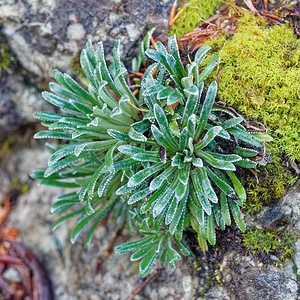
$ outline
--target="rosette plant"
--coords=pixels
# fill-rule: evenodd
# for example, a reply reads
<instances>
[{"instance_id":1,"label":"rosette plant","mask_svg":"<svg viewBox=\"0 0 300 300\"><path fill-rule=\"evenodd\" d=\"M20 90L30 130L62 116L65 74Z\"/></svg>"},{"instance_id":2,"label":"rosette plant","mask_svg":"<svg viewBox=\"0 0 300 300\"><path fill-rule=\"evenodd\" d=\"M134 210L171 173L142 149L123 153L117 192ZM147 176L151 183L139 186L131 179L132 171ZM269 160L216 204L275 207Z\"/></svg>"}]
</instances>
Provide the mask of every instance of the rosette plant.
<instances>
[{"instance_id":1,"label":"rosette plant","mask_svg":"<svg viewBox=\"0 0 300 300\"><path fill-rule=\"evenodd\" d=\"M52 225L54 229L70 218L76 218L77 224L71 235L71 241L75 242L81 232L86 231L86 246L89 247L94 231L106 215L111 214L113 222L125 222L131 231L138 231L143 238L116 247L116 253L134 252L131 257L132 261L140 261L140 274L145 277L156 258L163 266L167 264L172 268L182 255L193 255L184 240L184 231L192 231L197 235L200 246L206 250L208 241L213 246L216 241L216 228L224 229L234 221L242 231L245 227L240 208L245 204L246 198L245 190L235 174L236 168L255 168L256 163L249 158L256 156L264 145L259 138L247 132L242 117L237 117L230 111L214 106L218 85L215 80L207 87L204 82L218 63L218 57L212 54L206 67L200 66L211 47L204 46L198 50L190 63L184 66L181 59L175 35L170 37L166 46L157 41L154 49L150 49L149 34L141 44L138 58L134 60L133 67L137 72L141 65L147 65L143 77L130 80L130 75L120 59L119 42L113 48L113 63L108 67L104 57L103 43L98 43L95 51L90 41L81 53L80 64L88 82L87 90L68 75L55 70L53 75L57 83L50 83L50 91L43 92L44 99L60 109L61 113L38 112L34 115L49 129L36 134L35 138L59 139L64 141L56 146L46 145L52 153L47 170L33 171L32 178L41 179L43 184L76 189L59 197L50 211L63 215Z\"/></svg>"}]
</instances>

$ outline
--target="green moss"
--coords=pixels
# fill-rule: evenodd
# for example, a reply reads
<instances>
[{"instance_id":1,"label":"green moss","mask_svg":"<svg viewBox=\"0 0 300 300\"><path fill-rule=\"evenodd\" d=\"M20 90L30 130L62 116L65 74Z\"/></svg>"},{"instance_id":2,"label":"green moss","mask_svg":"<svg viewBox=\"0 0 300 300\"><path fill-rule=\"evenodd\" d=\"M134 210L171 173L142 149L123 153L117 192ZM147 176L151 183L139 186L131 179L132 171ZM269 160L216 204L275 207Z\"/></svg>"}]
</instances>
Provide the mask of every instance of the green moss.
<instances>
[{"instance_id":1,"label":"green moss","mask_svg":"<svg viewBox=\"0 0 300 300\"><path fill-rule=\"evenodd\" d=\"M220 100L225 102L239 110L247 116L261 121L271 130L271 134L275 137L273 145L279 152L284 153L292 158L292 160L300 160L300 135L299 128L300 106L299 96L300 90L300 42L294 34L292 29L285 25L278 25L268 28L264 19L255 17L251 14L247 14L239 20L239 24L236 32L233 37L222 37L206 42L219 52L221 63L222 74L218 93Z\"/></svg>"},{"instance_id":2,"label":"green moss","mask_svg":"<svg viewBox=\"0 0 300 300\"><path fill-rule=\"evenodd\" d=\"M12 65L16 60L14 56L10 50L7 46L3 37L2 36L1 31L0 34L0 72L3 70L10 73Z\"/></svg>"},{"instance_id":3,"label":"green moss","mask_svg":"<svg viewBox=\"0 0 300 300\"><path fill-rule=\"evenodd\" d=\"M80 64L80 52L76 54L72 59L70 63L71 70L77 74L81 76L83 76L83 72L81 67Z\"/></svg>"},{"instance_id":4,"label":"green moss","mask_svg":"<svg viewBox=\"0 0 300 300\"><path fill-rule=\"evenodd\" d=\"M244 177L242 181L247 193L247 201L245 209L250 214L252 214L259 211L264 204L269 203L273 201L278 198L282 197L285 193L288 187L294 184L297 180L297 176L292 174L290 170L285 166L284 166L282 158L276 155L274 151L271 151L273 163L266 166L258 166L257 171L257 175L259 179L258 184L254 176L250 176Z\"/></svg>"},{"instance_id":5,"label":"green moss","mask_svg":"<svg viewBox=\"0 0 300 300\"><path fill-rule=\"evenodd\" d=\"M272 254L278 257L282 263L289 262L292 258L295 252L293 245L294 241L293 237L286 231L280 232L271 232L255 229L256 230L251 230L244 234L243 235L243 244L247 249L251 250L253 254L259 253Z\"/></svg>"},{"instance_id":6,"label":"green moss","mask_svg":"<svg viewBox=\"0 0 300 300\"><path fill-rule=\"evenodd\" d=\"M193 0L189 1L190 5L180 16L175 23L171 28L169 33L170 35L175 34L179 37L191 31L197 27L203 20L205 20L214 14L215 12L220 6L225 1L221 0ZM177 12L182 8L184 4L182 4L177 10Z\"/></svg>"}]
</instances>

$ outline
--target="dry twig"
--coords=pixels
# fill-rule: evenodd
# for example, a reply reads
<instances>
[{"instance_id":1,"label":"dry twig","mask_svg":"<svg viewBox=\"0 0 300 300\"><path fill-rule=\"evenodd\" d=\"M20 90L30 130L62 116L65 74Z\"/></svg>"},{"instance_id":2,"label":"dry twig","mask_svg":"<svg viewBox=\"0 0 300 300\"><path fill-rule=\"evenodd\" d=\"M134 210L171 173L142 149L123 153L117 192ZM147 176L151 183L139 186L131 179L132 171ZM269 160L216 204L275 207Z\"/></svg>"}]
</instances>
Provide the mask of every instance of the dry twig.
<instances>
[{"instance_id":1,"label":"dry twig","mask_svg":"<svg viewBox=\"0 0 300 300\"><path fill-rule=\"evenodd\" d=\"M151 281L152 280L157 276L159 275L162 269L158 269L146 279L127 299L128 300L133 300L135 296L139 294Z\"/></svg>"}]
</instances>

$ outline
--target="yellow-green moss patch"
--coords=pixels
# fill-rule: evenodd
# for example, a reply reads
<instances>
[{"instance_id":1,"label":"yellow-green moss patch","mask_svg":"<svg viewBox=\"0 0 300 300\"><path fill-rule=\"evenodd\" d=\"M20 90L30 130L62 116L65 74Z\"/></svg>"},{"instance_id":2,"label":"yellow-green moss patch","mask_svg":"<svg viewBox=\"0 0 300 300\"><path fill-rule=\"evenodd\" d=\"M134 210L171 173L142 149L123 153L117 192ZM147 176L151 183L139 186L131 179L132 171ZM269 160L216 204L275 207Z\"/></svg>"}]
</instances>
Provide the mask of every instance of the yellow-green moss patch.
<instances>
[{"instance_id":1,"label":"yellow-green moss patch","mask_svg":"<svg viewBox=\"0 0 300 300\"><path fill-rule=\"evenodd\" d=\"M284 166L282 158L276 155L274 151L271 151L273 162L264 167L262 166L258 166L257 171L259 181L258 183L254 177L250 178L248 176L243 179L243 183L247 193L246 211L251 214L259 211L264 204L269 203L283 196L289 186L293 185L297 181L297 176L292 174L288 168Z\"/></svg>"},{"instance_id":2,"label":"yellow-green moss patch","mask_svg":"<svg viewBox=\"0 0 300 300\"><path fill-rule=\"evenodd\" d=\"M16 60L14 56L11 52L9 48L7 46L3 37L2 36L1 31L0 34L0 71L3 70L7 72L10 72L12 64L15 63Z\"/></svg>"},{"instance_id":3,"label":"yellow-green moss patch","mask_svg":"<svg viewBox=\"0 0 300 300\"><path fill-rule=\"evenodd\" d=\"M236 32L232 38L221 37L208 42L220 56L222 74L218 94L221 100L238 109L247 116L262 121L271 131L272 135L277 138L273 141L274 148L294 159L300 160L300 131L299 127L300 113L300 101L299 97L300 89L300 42L287 24L268 27L264 19L255 17L251 14L247 14L239 20L239 24Z\"/></svg>"},{"instance_id":4,"label":"yellow-green moss patch","mask_svg":"<svg viewBox=\"0 0 300 300\"><path fill-rule=\"evenodd\" d=\"M189 1L185 1L190 3L189 7L182 13L170 30L170 35L175 34L178 38L185 34L193 30L204 20L212 16L224 1L222 0L193 0ZM178 11L182 8L184 4L182 4L177 11Z\"/></svg>"},{"instance_id":5,"label":"yellow-green moss patch","mask_svg":"<svg viewBox=\"0 0 300 300\"><path fill-rule=\"evenodd\" d=\"M295 252L293 245L294 241L293 237L286 231L280 232L271 232L255 229L256 230L251 230L244 234L243 235L243 243L246 248L252 251L253 254L260 253L264 253L268 255L271 254L276 255L282 263L289 262L292 258Z\"/></svg>"}]
</instances>

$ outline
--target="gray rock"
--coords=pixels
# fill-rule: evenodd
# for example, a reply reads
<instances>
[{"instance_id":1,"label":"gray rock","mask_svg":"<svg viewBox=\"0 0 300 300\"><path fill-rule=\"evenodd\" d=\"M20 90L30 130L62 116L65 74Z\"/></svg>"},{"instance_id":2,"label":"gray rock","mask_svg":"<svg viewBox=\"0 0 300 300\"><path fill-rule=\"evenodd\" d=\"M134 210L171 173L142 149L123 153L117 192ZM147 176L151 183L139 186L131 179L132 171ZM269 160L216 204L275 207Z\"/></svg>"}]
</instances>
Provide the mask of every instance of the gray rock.
<instances>
[{"instance_id":1,"label":"gray rock","mask_svg":"<svg viewBox=\"0 0 300 300\"><path fill-rule=\"evenodd\" d=\"M284 215L288 217L290 221L290 225L289 228L296 238L300 239L300 181L299 181L292 187L291 187L287 194L283 197L281 201L280 201ZM300 264L299 267L300 269Z\"/></svg>"},{"instance_id":2,"label":"gray rock","mask_svg":"<svg viewBox=\"0 0 300 300\"><path fill-rule=\"evenodd\" d=\"M166 31L168 24L168 16L173 0L160 1L156 0L143 1L135 0L111 0L105 1L89 0L81 3L73 0L48 0L40 1L34 0L16 1L2 0L0 7L0 21L3 25L3 31L7 38L11 47L25 69L32 73L37 81L49 81L54 68L70 72L70 61L84 46L88 38L94 42L103 41L107 53L111 53L111 48L117 40L121 41L123 52L123 59L126 63L126 54L132 57L132 53L137 53L136 42L141 39L150 27L156 26L159 32Z\"/></svg>"},{"instance_id":3,"label":"gray rock","mask_svg":"<svg viewBox=\"0 0 300 300\"><path fill-rule=\"evenodd\" d=\"M225 256L222 265L221 270L224 280L224 285L232 300L296 300L297 298L297 284L293 275L291 272L287 272L273 266L266 267L261 264L254 261L249 257L240 256L234 251Z\"/></svg>"},{"instance_id":4,"label":"gray rock","mask_svg":"<svg viewBox=\"0 0 300 300\"><path fill-rule=\"evenodd\" d=\"M281 228L286 227L292 232L295 237L300 238L300 181L299 181L292 187L291 187L284 197L275 202L269 206L264 207L258 214L254 217L253 222L257 228L262 228L266 230L277 230Z\"/></svg>"},{"instance_id":5,"label":"gray rock","mask_svg":"<svg viewBox=\"0 0 300 300\"><path fill-rule=\"evenodd\" d=\"M33 118L33 113L39 111L43 110L50 111L54 109L42 98L40 94L35 87L31 86L27 86L24 82L22 76L15 74L9 74L2 72L0 79L0 132L4 132L17 129L21 126L26 125L37 121Z\"/></svg>"}]
</instances>

